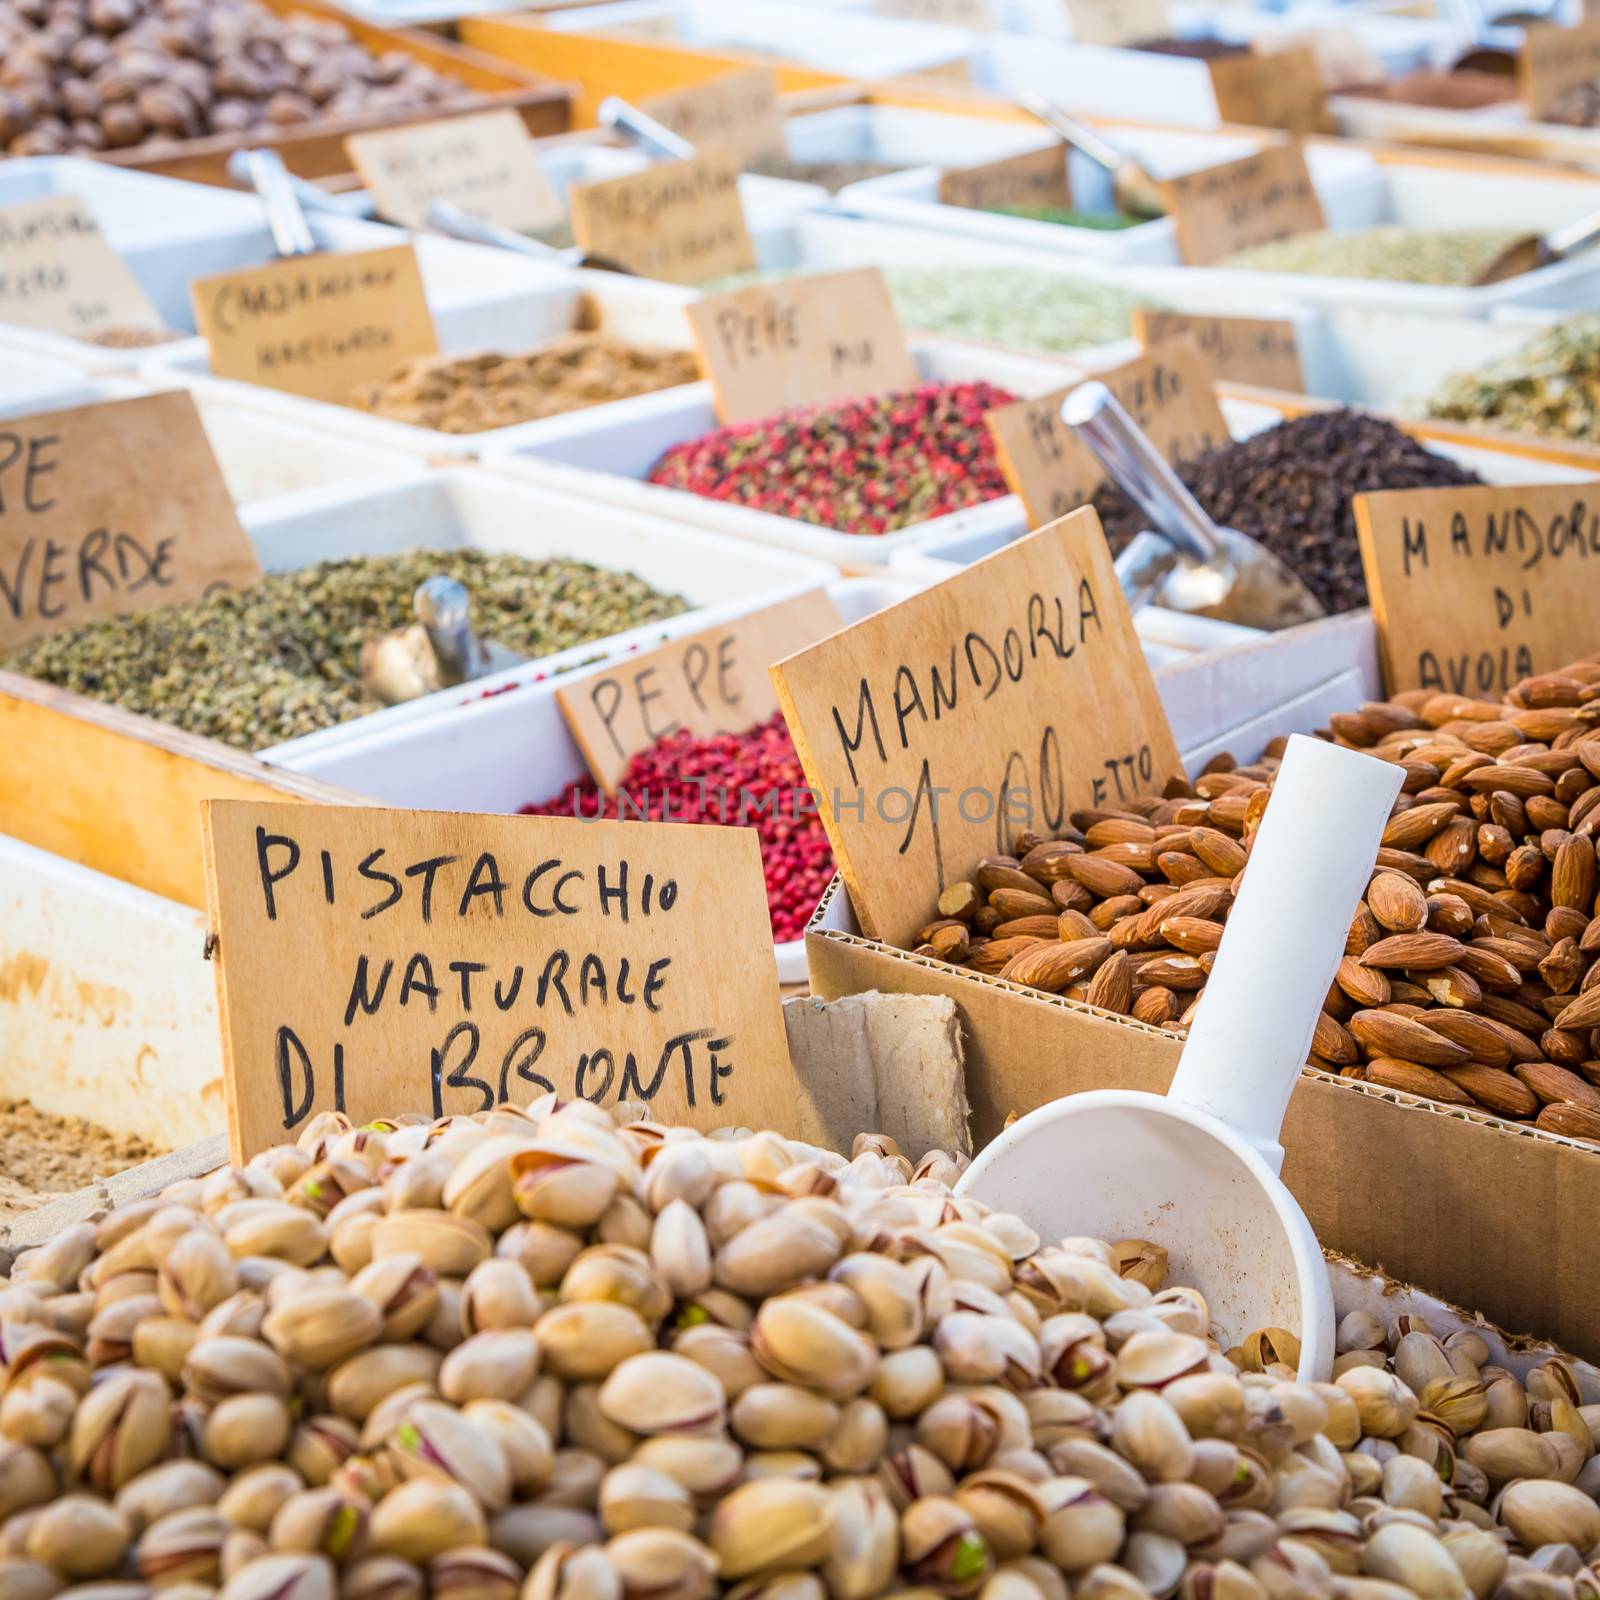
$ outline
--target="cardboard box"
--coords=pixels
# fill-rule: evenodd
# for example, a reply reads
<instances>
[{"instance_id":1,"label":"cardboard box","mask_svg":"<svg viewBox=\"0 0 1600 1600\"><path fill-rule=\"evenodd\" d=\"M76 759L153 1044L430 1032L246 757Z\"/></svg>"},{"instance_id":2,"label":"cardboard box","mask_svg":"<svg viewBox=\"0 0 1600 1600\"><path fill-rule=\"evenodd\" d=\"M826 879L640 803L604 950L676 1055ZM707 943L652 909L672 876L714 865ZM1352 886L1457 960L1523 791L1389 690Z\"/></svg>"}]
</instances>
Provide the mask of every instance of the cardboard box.
<instances>
[{"instance_id":1,"label":"cardboard box","mask_svg":"<svg viewBox=\"0 0 1600 1600\"><path fill-rule=\"evenodd\" d=\"M1530 1330L1592 1360L1600 1359L1600 1274L1593 1269L1592 1218L1600 1212L1600 1149L1532 1128L1307 1069L1291 1102L1281 1137L1287 1156L1283 1174L1324 1246L1478 1310L1501 1326ZM807 931L807 958L813 993L825 1000L864 991L945 996L959 1007L975 1146L995 1137L1007 1120L1060 1096L1102 1087L1164 1092L1182 1048L1175 1035L1068 1000L897 950L859 934L848 896L837 880ZM1157 677L1188 768L1223 748L1250 759L1277 733L1315 731L1330 710L1353 707L1378 688L1374 636L1368 615L1362 612L1168 670ZM1266 672L1281 691L1271 707L1229 726L1225 708L1240 701L1234 685L1256 680L1255 705Z\"/></svg>"}]
</instances>

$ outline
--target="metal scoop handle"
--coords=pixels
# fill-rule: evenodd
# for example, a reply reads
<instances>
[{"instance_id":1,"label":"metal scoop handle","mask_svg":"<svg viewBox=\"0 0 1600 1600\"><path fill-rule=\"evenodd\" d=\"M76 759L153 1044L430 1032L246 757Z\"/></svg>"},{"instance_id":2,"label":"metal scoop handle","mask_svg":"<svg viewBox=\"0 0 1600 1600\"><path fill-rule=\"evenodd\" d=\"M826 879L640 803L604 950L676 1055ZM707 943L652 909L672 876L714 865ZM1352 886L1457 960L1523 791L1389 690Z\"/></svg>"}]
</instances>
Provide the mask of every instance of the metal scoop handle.
<instances>
[{"instance_id":1,"label":"metal scoop handle","mask_svg":"<svg viewBox=\"0 0 1600 1600\"><path fill-rule=\"evenodd\" d=\"M655 155L672 159L690 159L695 154L694 145L626 100L614 95L605 98L598 108L597 119L600 124L617 132Z\"/></svg>"},{"instance_id":2,"label":"metal scoop handle","mask_svg":"<svg viewBox=\"0 0 1600 1600\"><path fill-rule=\"evenodd\" d=\"M268 149L254 149L240 152L243 177L261 198L278 255L285 258L314 254L319 248L296 192L289 172L276 152Z\"/></svg>"},{"instance_id":3,"label":"metal scoop handle","mask_svg":"<svg viewBox=\"0 0 1600 1600\"><path fill-rule=\"evenodd\" d=\"M1109 475L1163 537L1187 560L1211 566L1228 564L1217 528L1160 452L1127 413L1110 389L1100 381L1089 381L1071 391L1062 405L1061 418L1084 440Z\"/></svg>"},{"instance_id":4,"label":"metal scoop handle","mask_svg":"<svg viewBox=\"0 0 1600 1600\"><path fill-rule=\"evenodd\" d=\"M1024 88L1017 92L1017 102L1086 157L1114 177L1125 164L1128 158L1092 129L1071 116L1062 108L1045 96L1033 90Z\"/></svg>"},{"instance_id":5,"label":"metal scoop handle","mask_svg":"<svg viewBox=\"0 0 1600 1600\"><path fill-rule=\"evenodd\" d=\"M1600 209L1582 216L1565 225L1549 230L1541 240L1540 257L1542 262L1557 262L1600 241Z\"/></svg>"},{"instance_id":6,"label":"metal scoop handle","mask_svg":"<svg viewBox=\"0 0 1600 1600\"><path fill-rule=\"evenodd\" d=\"M435 199L429 205L426 218L431 228L463 241L506 249L553 264L575 266L581 263L582 251L574 249L559 249L515 231L473 216L450 202Z\"/></svg>"},{"instance_id":7,"label":"metal scoop handle","mask_svg":"<svg viewBox=\"0 0 1600 1600\"><path fill-rule=\"evenodd\" d=\"M284 168L284 178L305 212L359 218L370 217L373 210L370 197L364 192L336 195ZM252 187L248 157L254 152L242 149L236 151L228 158L227 171L237 183Z\"/></svg>"}]
</instances>

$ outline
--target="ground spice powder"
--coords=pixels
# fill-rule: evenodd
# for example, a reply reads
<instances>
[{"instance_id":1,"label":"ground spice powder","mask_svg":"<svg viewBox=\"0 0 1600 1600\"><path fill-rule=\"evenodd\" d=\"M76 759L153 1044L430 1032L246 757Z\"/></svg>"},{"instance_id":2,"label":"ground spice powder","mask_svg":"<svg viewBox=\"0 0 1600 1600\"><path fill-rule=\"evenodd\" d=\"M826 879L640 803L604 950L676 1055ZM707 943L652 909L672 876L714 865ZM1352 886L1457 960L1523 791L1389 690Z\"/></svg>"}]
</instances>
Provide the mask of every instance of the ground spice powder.
<instances>
[{"instance_id":1,"label":"ground spice powder","mask_svg":"<svg viewBox=\"0 0 1600 1600\"><path fill-rule=\"evenodd\" d=\"M924 385L914 390L820 407L798 408L770 418L726 427L669 449L650 471L649 482L851 534L882 535L1008 494L983 414L1016 398L997 386L982 381Z\"/></svg>"},{"instance_id":2,"label":"ground spice powder","mask_svg":"<svg viewBox=\"0 0 1600 1600\"><path fill-rule=\"evenodd\" d=\"M753 826L759 838L774 940L780 943L798 940L833 876L833 859L822 824L810 806L807 780L783 718L780 714L744 733L698 738L683 730L635 757L619 782L617 795L608 799L588 776L567 786L556 799L522 808L522 814L594 819L626 817L704 825Z\"/></svg>"}]
</instances>

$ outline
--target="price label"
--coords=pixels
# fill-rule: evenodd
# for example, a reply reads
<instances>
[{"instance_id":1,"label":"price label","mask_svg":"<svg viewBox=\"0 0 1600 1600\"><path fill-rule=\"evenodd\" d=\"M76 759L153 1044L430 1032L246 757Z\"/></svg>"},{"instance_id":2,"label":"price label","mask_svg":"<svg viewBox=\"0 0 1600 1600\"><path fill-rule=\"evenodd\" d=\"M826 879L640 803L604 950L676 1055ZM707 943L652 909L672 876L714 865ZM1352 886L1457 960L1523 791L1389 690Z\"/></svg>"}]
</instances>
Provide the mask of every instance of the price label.
<instances>
[{"instance_id":1,"label":"price label","mask_svg":"<svg viewBox=\"0 0 1600 1600\"><path fill-rule=\"evenodd\" d=\"M1191 340L1216 378L1298 394L1306 390L1294 323L1284 320L1196 314L1136 307L1133 316L1135 335L1148 351L1183 336Z\"/></svg>"},{"instance_id":2,"label":"price label","mask_svg":"<svg viewBox=\"0 0 1600 1600\"><path fill-rule=\"evenodd\" d=\"M1594 651L1596 615L1600 615L1600 480L1527 486L1479 486L1390 491L1355 496L1353 510L1389 691L1423 689L1496 700L1524 677L1555 669Z\"/></svg>"},{"instance_id":3,"label":"price label","mask_svg":"<svg viewBox=\"0 0 1600 1600\"><path fill-rule=\"evenodd\" d=\"M1590 12L1572 27L1538 23L1527 27L1518 63L1519 86L1530 117L1539 121L1569 90L1600 78L1600 17Z\"/></svg>"},{"instance_id":4,"label":"price label","mask_svg":"<svg viewBox=\"0 0 1600 1600\"><path fill-rule=\"evenodd\" d=\"M42 635L63 631L99 617L146 610L249 584L262 574L259 559L240 523L190 393L178 390L0 421L0 655Z\"/></svg>"},{"instance_id":5,"label":"price label","mask_svg":"<svg viewBox=\"0 0 1600 1600\"><path fill-rule=\"evenodd\" d=\"M569 196L574 233L580 246L587 252L646 277L691 284L754 268L756 260L738 189L738 163L731 154L712 145L688 160L657 163L642 171L597 183L572 186Z\"/></svg>"},{"instance_id":6,"label":"price label","mask_svg":"<svg viewBox=\"0 0 1600 1600\"><path fill-rule=\"evenodd\" d=\"M941 174L939 193L940 203L979 210L1008 206L1067 208L1072 205L1066 149L1060 144L968 168L947 170Z\"/></svg>"},{"instance_id":7,"label":"price label","mask_svg":"<svg viewBox=\"0 0 1600 1600\"><path fill-rule=\"evenodd\" d=\"M702 364L711 384L719 416L726 424L768 416L777 410L911 388L921 381L880 269L869 267L821 276L756 285L700 299L686 308Z\"/></svg>"},{"instance_id":8,"label":"price label","mask_svg":"<svg viewBox=\"0 0 1600 1600\"><path fill-rule=\"evenodd\" d=\"M412 244L377 250L286 258L253 269L197 280L191 287L199 329L209 342L212 368L219 375L343 405L360 386L384 379L408 358L437 353L438 343Z\"/></svg>"},{"instance_id":9,"label":"price label","mask_svg":"<svg viewBox=\"0 0 1600 1600\"><path fill-rule=\"evenodd\" d=\"M397 1112L471 1113L549 1093L597 1102L644 1101L662 1122L794 1128L801 1096L787 1057L758 841L753 830L214 800L201 807L209 909L216 954L225 1087L234 1160L289 1139L317 1112L342 1109L358 1122Z\"/></svg>"},{"instance_id":10,"label":"price label","mask_svg":"<svg viewBox=\"0 0 1600 1600\"><path fill-rule=\"evenodd\" d=\"M994 26L993 13L989 0L874 0L873 8L877 15L899 19L925 21L963 27L979 31L991 31Z\"/></svg>"},{"instance_id":11,"label":"price label","mask_svg":"<svg viewBox=\"0 0 1600 1600\"><path fill-rule=\"evenodd\" d=\"M1095 513L1087 507L774 667L778 694L864 934L907 947L943 888L968 876L983 855L1007 851L1018 830L1056 834L1074 807L1111 806L1137 795L1157 793L1182 767Z\"/></svg>"},{"instance_id":12,"label":"price label","mask_svg":"<svg viewBox=\"0 0 1600 1600\"><path fill-rule=\"evenodd\" d=\"M1336 131L1328 112L1326 90L1314 49L1301 46L1266 53L1229 56L1208 63L1219 114L1224 123L1273 128L1300 133L1331 133Z\"/></svg>"},{"instance_id":13,"label":"price label","mask_svg":"<svg viewBox=\"0 0 1600 1600\"><path fill-rule=\"evenodd\" d=\"M1073 41L1082 44L1117 46L1166 38L1173 32L1166 0L1064 0Z\"/></svg>"},{"instance_id":14,"label":"price label","mask_svg":"<svg viewBox=\"0 0 1600 1600\"><path fill-rule=\"evenodd\" d=\"M1186 265L1206 265L1255 246L1326 228L1326 218L1300 144L1288 142L1266 147L1248 156L1191 172L1167 181L1162 187L1176 229L1179 252Z\"/></svg>"},{"instance_id":15,"label":"price label","mask_svg":"<svg viewBox=\"0 0 1600 1600\"><path fill-rule=\"evenodd\" d=\"M596 781L607 794L613 794L634 756L682 730L703 738L722 733L740 733L769 720L779 708L767 669L775 662L840 629L843 620L826 592L819 589L628 658L588 676L570 675L556 691L559 705Z\"/></svg>"},{"instance_id":16,"label":"price label","mask_svg":"<svg viewBox=\"0 0 1600 1600\"><path fill-rule=\"evenodd\" d=\"M111 247L82 202L73 196L57 195L0 208L0 323L82 338L111 327L159 330L163 322L130 268Z\"/></svg>"},{"instance_id":17,"label":"price label","mask_svg":"<svg viewBox=\"0 0 1600 1600\"><path fill-rule=\"evenodd\" d=\"M1088 503L1106 474L1090 448L1060 419L1061 404L1076 384L1045 395L996 408L985 415L1007 481L1022 500L1031 528L1051 522ZM1128 363L1091 375L1105 383L1166 459L1177 465L1229 441L1229 433L1217 402L1208 367L1193 344L1181 336Z\"/></svg>"},{"instance_id":18,"label":"price label","mask_svg":"<svg viewBox=\"0 0 1600 1600\"><path fill-rule=\"evenodd\" d=\"M349 135L344 145L382 216L403 226L419 230L427 226L428 207L436 200L446 201L474 217L529 234L565 220L560 199L536 157L534 143L516 111L501 109Z\"/></svg>"},{"instance_id":19,"label":"price label","mask_svg":"<svg viewBox=\"0 0 1600 1600\"><path fill-rule=\"evenodd\" d=\"M712 142L723 147L743 164L763 156L786 154L785 128L776 75L771 68L757 67L737 70L643 100L640 108L696 147Z\"/></svg>"}]
</instances>

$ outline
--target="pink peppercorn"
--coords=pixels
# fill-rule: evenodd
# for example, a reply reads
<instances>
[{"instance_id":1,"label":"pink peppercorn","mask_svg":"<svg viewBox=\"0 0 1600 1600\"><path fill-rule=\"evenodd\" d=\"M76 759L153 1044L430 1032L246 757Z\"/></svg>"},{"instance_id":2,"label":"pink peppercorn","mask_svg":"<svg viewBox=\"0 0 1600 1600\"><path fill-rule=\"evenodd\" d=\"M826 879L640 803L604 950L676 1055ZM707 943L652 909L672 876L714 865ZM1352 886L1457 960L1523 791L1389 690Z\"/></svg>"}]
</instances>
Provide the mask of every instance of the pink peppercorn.
<instances>
[{"instance_id":1,"label":"pink peppercorn","mask_svg":"<svg viewBox=\"0 0 1600 1600\"><path fill-rule=\"evenodd\" d=\"M652 483L854 534L881 536L1009 493L983 414L1016 398L993 384L978 382L924 385L912 391L784 412L771 418L732 425L667 450L649 474Z\"/></svg>"},{"instance_id":2,"label":"pink peppercorn","mask_svg":"<svg viewBox=\"0 0 1600 1600\"><path fill-rule=\"evenodd\" d=\"M634 757L613 796L605 797L589 776L569 785L553 800L521 808L522 814L637 819L642 811L647 820L755 827L759 839L774 940L780 944L798 939L833 875L834 865L824 828L812 808L804 772L781 714L744 733L698 738L684 730Z\"/></svg>"}]
</instances>

